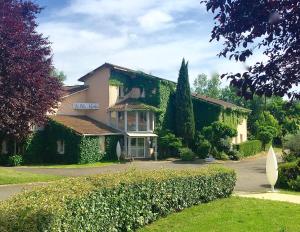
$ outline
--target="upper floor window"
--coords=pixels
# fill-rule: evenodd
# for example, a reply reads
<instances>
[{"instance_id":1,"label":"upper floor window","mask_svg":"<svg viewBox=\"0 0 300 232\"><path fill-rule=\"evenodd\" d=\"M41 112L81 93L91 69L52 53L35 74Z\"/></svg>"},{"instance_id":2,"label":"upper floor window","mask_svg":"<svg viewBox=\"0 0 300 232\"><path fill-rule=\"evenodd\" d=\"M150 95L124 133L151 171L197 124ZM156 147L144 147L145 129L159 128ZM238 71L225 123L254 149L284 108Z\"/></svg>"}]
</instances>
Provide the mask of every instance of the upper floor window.
<instances>
[{"instance_id":1,"label":"upper floor window","mask_svg":"<svg viewBox=\"0 0 300 232\"><path fill-rule=\"evenodd\" d=\"M118 117L118 129L123 130L124 130L125 126L125 112L123 111L121 111L117 113Z\"/></svg>"},{"instance_id":2,"label":"upper floor window","mask_svg":"<svg viewBox=\"0 0 300 232\"><path fill-rule=\"evenodd\" d=\"M3 154L7 154L8 152L7 145L7 141L5 140L3 140L1 146L1 153Z\"/></svg>"},{"instance_id":3,"label":"upper floor window","mask_svg":"<svg viewBox=\"0 0 300 232\"><path fill-rule=\"evenodd\" d=\"M119 98L123 98L124 96L124 86L119 86L118 89L118 96Z\"/></svg>"},{"instance_id":4,"label":"upper floor window","mask_svg":"<svg viewBox=\"0 0 300 232\"><path fill-rule=\"evenodd\" d=\"M111 112L110 113L110 123L112 127L116 128L117 126L117 112L113 111Z\"/></svg>"},{"instance_id":5,"label":"upper floor window","mask_svg":"<svg viewBox=\"0 0 300 232\"><path fill-rule=\"evenodd\" d=\"M58 140L57 143L57 153L60 154L64 154L65 152L65 144L64 140Z\"/></svg>"}]
</instances>

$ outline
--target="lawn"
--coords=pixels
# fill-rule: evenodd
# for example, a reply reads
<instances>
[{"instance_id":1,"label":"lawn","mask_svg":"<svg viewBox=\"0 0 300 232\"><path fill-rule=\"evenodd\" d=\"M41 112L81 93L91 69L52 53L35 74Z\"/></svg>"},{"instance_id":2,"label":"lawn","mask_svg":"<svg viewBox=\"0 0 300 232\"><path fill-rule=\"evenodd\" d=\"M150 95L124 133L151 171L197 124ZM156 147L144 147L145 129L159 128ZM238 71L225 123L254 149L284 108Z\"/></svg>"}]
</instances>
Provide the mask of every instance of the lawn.
<instances>
[{"instance_id":1,"label":"lawn","mask_svg":"<svg viewBox=\"0 0 300 232\"><path fill-rule=\"evenodd\" d=\"M279 202L233 197L232 198L219 200L210 203L204 204L190 208L178 213L173 214L139 230L140 232L163 231L184 232L203 231L224 232L222 231L239 232L243 231L252 232L289 232L300 231L300 205Z\"/></svg>"},{"instance_id":2,"label":"lawn","mask_svg":"<svg viewBox=\"0 0 300 232\"><path fill-rule=\"evenodd\" d=\"M109 161L107 162L100 162L84 164L61 164L63 165L57 164L50 164L36 165L32 165L26 167L43 168L81 168L96 167L100 167L112 165L119 163L120 162L114 161ZM22 166L25 167L27 166Z\"/></svg>"},{"instance_id":3,"label":"lawn","mask_svg":"<svg viewBox=\"0 0 300 232\"><path fill-rule=\"evenodd\" d=\"M0 185L11 184L27 183L38 182L46 182L56 180L63 178L62 176L48 175L40 174L36 174L25 172L16 171L11 169L1 168L0 169Z\"/></svg>"}]
</instances>

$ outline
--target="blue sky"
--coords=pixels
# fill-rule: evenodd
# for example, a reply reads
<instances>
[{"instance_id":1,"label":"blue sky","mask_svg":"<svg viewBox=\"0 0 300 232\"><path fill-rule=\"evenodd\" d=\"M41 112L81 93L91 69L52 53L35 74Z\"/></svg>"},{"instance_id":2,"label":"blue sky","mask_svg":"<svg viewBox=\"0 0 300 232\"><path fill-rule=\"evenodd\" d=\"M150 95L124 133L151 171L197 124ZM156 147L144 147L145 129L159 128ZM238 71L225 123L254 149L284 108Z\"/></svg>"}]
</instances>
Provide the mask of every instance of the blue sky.
<instances>
[{"instance_id":1,"label":"blue sky","mask_svg":"<svg viewBox=\"0 0 300 232\"><path fill-rule=\"evenodd\" d=\"M245 69L245 64L218 58L217 55L222 45L215 42L209 43L210 33L213 26L213 16L205 11L204 6L200 5L200 0L77 0L33 0L45 8L38 18L39 24L38 30L48 37L52 44L55 66L66 73L68 78L66 84L77 84L77 79L105 62L108 62L153 74L171 80L176 81L182 58L185 57L189 62L190 82L200 73L205 73L209 75L213 72L223 73L241 71ZM250 64L254 62L254 57L247 63Z\"/></svg>"}]
</instances>

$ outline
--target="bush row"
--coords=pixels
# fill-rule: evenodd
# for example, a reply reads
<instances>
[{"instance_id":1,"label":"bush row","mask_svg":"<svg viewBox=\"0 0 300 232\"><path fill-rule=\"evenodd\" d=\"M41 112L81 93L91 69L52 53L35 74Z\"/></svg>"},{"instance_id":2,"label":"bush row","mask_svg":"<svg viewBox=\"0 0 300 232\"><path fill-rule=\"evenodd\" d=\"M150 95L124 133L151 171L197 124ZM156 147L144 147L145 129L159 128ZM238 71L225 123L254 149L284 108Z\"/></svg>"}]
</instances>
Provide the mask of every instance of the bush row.
<instances>
[{"instance_id":1,"label":"bush row","mask_svg":"<svg viewBox=\"0 0 300 232\"><path fill-rule=\"evenodd\" d=\"M278 172L278 181L277 183L278 187L289 189L296 191L300 191L300 159L297 160L292 162L290 162L284 163L279 165Z\"/></svg>"},{"instance_id":2,"label":"bush row","mask_svg":"<svg viewBox=\"0 0 300 232\"><path fill-rule=\"evenodd\" d=\"M194 205L211 201L218 198L228 197L232 192L235 185L236 176L233 170L215 166L207 168L173 171L175 170L149 171L145 172L134 170L124 173L112 174L90 177L82 177L59 181L16 196L0 204L0 231L21 231L25 232L46 231L133 231L161 217Z\"/></svg>"},{"instance_id":3,"label":"bush row","mask_svg":"<svg viewBox=\"0 0 300 232\"><path fill-rule=\"evenodd\" d=\"M258 153L263 150L262 143L260 140L250 140L236 145L235 144L236 150L238 150L239 151L241 156L244 157L246 157L254 155Z\"/></svg>"}]
</instances>

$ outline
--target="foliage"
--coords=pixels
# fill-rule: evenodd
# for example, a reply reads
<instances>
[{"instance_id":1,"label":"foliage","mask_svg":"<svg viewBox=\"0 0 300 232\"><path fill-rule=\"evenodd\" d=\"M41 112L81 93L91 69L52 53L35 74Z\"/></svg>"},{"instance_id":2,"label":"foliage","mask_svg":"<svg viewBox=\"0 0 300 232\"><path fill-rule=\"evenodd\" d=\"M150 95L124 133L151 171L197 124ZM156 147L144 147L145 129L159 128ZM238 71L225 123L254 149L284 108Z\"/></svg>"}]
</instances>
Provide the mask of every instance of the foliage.
<instances>
[{"instance_id":1,"label":"foliage","mask_svg":"<svg viewBox=\"0 0 300 232\"><path fill-rule=\"evenodd\" d=\"M197 132L195 136L194 143L194 150L197 156L199 156L199 158L204 158L208 157L209 153L211 149L211 145L209 141L205 139L205 137L199 132Z\"/></svg>"},{"instance_id":2,"label":"foliage","mask_svg":"<svg viewBox=\"0 0 300 232\"><path fill-rule=\"evenodd\" d=\"M284 152L283 159L286 161L290 161L300 158L300 132L299 132L295 135L288 135L284 138L283 147ZM286 150L286 154L285 152Z\"/></svg>"},{"instance_id":3,"label":"foliage","mask_svg":"<svg viewBox=\"0 0 300 232\"><path fill-rule=\"evenodd\" d=\"M23 157L21 155L15 154L16 155L9 156L8 160L8 164L11 166L21 166L19 165L23 164Z\"/></svg>"},{"instance_id":4,"label":"foliage","mask_svg":"<svg viewBox=\"0 0 300 232\"><path fill-rule=\"evenodd\" d=\"M300 191L300 181L299 183L300 177L300 161L299 159L297 160L292 162L282 163L284 164L279 164L278 173L278 178L277 185L282 188L288 188L292 190Z\"/></svg>"},{"instance_id":5,"label":"foliage","mask_svg":"<svg viewBox=\"0 0 300 232\"><path fill-rule=\"evenodd\" d=\"M240 160L243 156L240 151L239 151L235 149L231 149L228 153L228 158L231 160Z\"/></svg>"},{"instance_id":6,"label":"foliage","mask_svg":"<svg viewBox=\"0 0 300 232\"><path fill-rule=\"evenodd\" d=\"M57 78L62 84L65 80L66 82L67 77L65 73L62 71L60 71L54 68L54 70L53 68L50 75L52 75L50 76Z\"/></svg>"},{"instance_id":7,"label":"foliage","mask_svg":"<svg viewBox=\"0 0 300 232\"><path fill-rule=\"evenodd\" d=\"M232 192L235 186L236 176L233 170L217 167L189 170L178 170L132 171L122 173L76 178L59 181L16 196L0 204L0 231L28 231L32 232L40 231L132 231L171 213L180 211L188 207L221 198L228 197Z\"/></svg>"},{"instance_id":8,"label":"foliage","mask_svg":"<svg viewBox=\"0 0 300 232\"><path fill-rule=\"evenodd\" d=\"M118 160L118 158L116 152L116 148L118 141L120 141L123 137L124 136L119 136L111 135L109 136L105 136L105 149L106 153L104 157L104 160Z\"/></svg>"},{"instance_id":9,"label":"foliage","mask_svg":"<svg viewBox=\"0 0 300 232\"><path fill-rule=\"evenodd\" d=\"M91 136L87 137L85 136L81 138L79 146L79 153L78 162L76 163L81 164L94 163L100 161L105 156L105 152L104 151L100 151L99 141L99 137L94 136L96 137Z\"/></svg>"},{"instance_id":10,"label":"foliage","mask_svg":"<svg viewBox=\"0 0 300 232\"><path fill-rule=\"evenodd\" d=\"M12 0L1 1L0 8L0 33L1 37L0 42L0 100L1 104L0 109L0 131L9 137L13 137L23 139L30 133L30 126L35 124L40 125L46 121L46 113L51 111L57 106L61 93L61 84L57 79L50 76L52 59L51 54L50 42L40 34L37 30L36 16L41 10L38 5L30 1Z\"/></svg>"},{"instance_id":11,"label":"foliage","mask_svg":"<svg viewBox=\"0 0 300 232\"><path fill-rule=\"evenodd\" d=\"M216 157L221 157L221 153L227 153L230 151L231 147L230 139L238 135L236 129L230 127L220 122L214 122L210 126L203 128L202 133L207 141L211 144L210 154Z\"/></svg>"},{"instance_id":12,"label":"foliage","mask_svg":"<svg viewBox=\"0 0 300 232\"><path fill-rule=\"evenodd\" d=\"M176 106L175 104L176 110L175 114L176 120L176 136L183 138L183 142L187 145L190 144L195 134L195 124L194 117L192 100L189 82L188 69L188 63L185 63L185 61L183 58L179 74L178 81L176 91Z\"/></svg>"},{"instance_id":13,"label":"foliage","mask_svg":"<svg viewBox=\"0 0 300 232\"><path fill-rule=\"evenodd\" d=\"M195 93L218 99L220 97L221 93L221 83L220 78L218 73L214 73L210 79L208 79L206 74L200 74L194 81L193 88Z\"/></svg>"},{"instance_id":14,"label":"foliage","mask_svg":"<svg viewBox=\"0 0 300 232\"><path fill-rule=\"evenodd\" d=\"M211 104L207 102L203 101L199 99L193 98L193 108L195 121L195 125L196 131L200 131L205 127L211 125L211 123L215 122L220 120L220 116L222 112L222 107L217 105ZM203 113L205 112L205 117L203 117Z\"/></svg>"},{"instance_id":15,"label":"foliage","mask_svg":"<svg viewBox=\"0 0 300 232\"><path fill-rule=\"evenodd\" d=\"M29 164L36 163L57 163L76 164L93 163L99 161L103 158L104 154L103 152L100 152L99 141L99 137L89 136L81 136L71 129L53 120L49 120L43 131L36 132L26 141L25 146L25 152L24 156L25 162ZM64 150L64 154L57 154L57 140L63 140L65 148Z\"/></svg>"},{"instance_id":16,"label":"foliage","mask_svg":"<svg viewBox=\"0 0 300 232\"><path fill-rule=\"evenodd\" d=\"M181 148L179 149L180 157L183 161L191 161L195 159L195 155L193 151L190 149L186 147Z\"/></svg>"},{"instance_id":17,"label":"foliage","mask_svg":"<svg viewBox=\"0 0 300 232\"><path fill-rule=\"evenodd\" d=\"M235 145L236 150L240 152L240 154L244 157L252 156L262 151L263 147L262 146L262 142L259 140L248 140L250 141L243 142L239 144Z\"/></svg>"},{"instance_id":18,"label":"foliage","mask_svg":"<svg viewBox=\"0 0 300 232\"><path fill-rule=\"evenodd\" d=\"M300 22L300 14L299 10L300 4L299 0L275 1L262 1L258 0L248 1L238 0L226 1L204 0L208 11L214 13L215 25L211 34L211 40L223 41L224 49L220 52L219 56L233 58L237 61L244 62L255 53L255 49L262 51L267 58L266 62L261 61L248 68L247 72L227 75L227 78L231 79L231 84L238 88L238 94L243 96L247 99L251 98L255 93L260 96L264 95L268 97L275 95L282 97L286 94L291 98L300 98L300 93L296 91L291 87L299 84L299 59L297 58L300 51L299 44L300 32L297 26Z\"/></svg>"},{"instance_id":19,"label":"foliage","mask_svg":"<svg viewBox=\"0 0 300 232\"><path fill-rule=\"evenodd\" d=\"M180 148L182 148L182 140L174 135L174 134L167 130L168 131L161 131L159 135L158 142L159 158L165 158L174 156L177 157L179 153Z\"/></svg>"},{"instance_id":20,"label":"foliage","mask_svg":"<svg viewBox=\"0 0 300 232\"><path fill-rule=\"evenodd\" d=\"M257 137L262 143L264 150L266 150L266 145L270 143L272 143L273 137L274 139L274 134L276 133L276 129L273 129L275 128L270 126L266 126L264 127L260 127L258 132Z\"/></svg>"},{"instance_id":21,"label":"foliage","mask_svg":"<svg viewBox=\"0 0 300 232\"><path fill-rule=\"evenodd\" d=\"M280 132L280 127L278 121L272 116L270 112L266 111L259 115L257 120L255 121L254 126L255 135L258 136L258 135L261 130L265 130L266 129L262 129L267 127L270 128L268 129L273 128L273 137L276 137Z\"/></svg>"}]
</instances>

